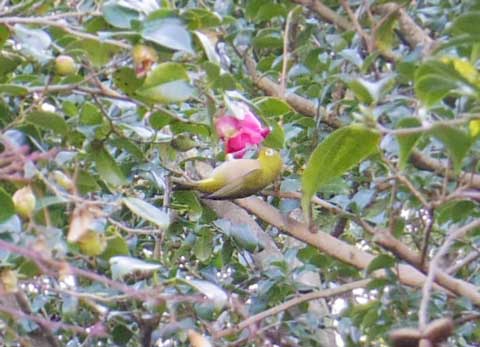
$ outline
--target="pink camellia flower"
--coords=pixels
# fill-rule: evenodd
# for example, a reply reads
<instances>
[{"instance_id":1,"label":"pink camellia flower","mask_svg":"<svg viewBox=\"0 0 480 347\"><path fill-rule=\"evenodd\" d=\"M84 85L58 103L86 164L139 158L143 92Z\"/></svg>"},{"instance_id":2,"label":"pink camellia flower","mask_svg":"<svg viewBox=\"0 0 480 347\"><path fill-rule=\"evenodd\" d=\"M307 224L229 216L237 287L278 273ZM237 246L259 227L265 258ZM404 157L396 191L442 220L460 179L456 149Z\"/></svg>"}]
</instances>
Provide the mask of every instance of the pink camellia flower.
<instances>
[{"instance_id":1,"label":"pink camellia flower","mask_svg":"<svg viewBox=\"0 0 480 347\"><path fill-rule=\"evenodd\" d=\"M226 153L232 153L235 158L242 158L248 148L259 144L270 134L270 129L262 126L262 125L255 115L248 110L244 115L243 119L239 119L233 116L228 115L224 115L218 118L215 123L216 131L221 140L225 141Z\"/></svg>"}]
</instances>

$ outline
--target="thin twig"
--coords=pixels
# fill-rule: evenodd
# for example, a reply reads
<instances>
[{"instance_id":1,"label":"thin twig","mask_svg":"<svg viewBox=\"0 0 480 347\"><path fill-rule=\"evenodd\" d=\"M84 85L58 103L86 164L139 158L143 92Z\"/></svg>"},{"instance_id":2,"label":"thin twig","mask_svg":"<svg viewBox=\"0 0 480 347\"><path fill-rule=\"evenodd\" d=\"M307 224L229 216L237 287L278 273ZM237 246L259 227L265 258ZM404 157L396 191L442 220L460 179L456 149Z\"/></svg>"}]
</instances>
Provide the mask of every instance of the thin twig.
<instances>
[{"instance_id":1,"label":"thin twig","mask_svg":"<svg viewBox=\"0 0 480 347\"><path fill-rule=\"evenodd\" d=\"M293 8L288 14L286 20L284 32L283 43L283 54L282 69L280 79L280 92L283 98L285 96L286 84L286 79L288 63L288 53L289 39L290 27L292 19L293 14L297 8Z\"/></svg>"},{"instance_id":2,"label":"thin twig","mask_svg":"<svg viewBox=\"0 0 480 347\"><path fill-rule=\"evenodd\" d=\"M454 275L462 268L467 265L480 258L480 250L476 249L469 253L462 259L448 268L446 271L447 274Z\"/></svg>"},{"instance_id":3,"label":"thin twig","mask_svg":"<svg viewBox=\"0 0 480 347\"><path fill-rule=\"evenodd\" d=\"M428 218L426 227L425 228L424 236L421 249L421 259L420 266L422 269L425 262L426 257L430 238L431 233L434 222L434 212L433 208L431 208L427 210L427 218Z\"/></svg>"},{"instance_id":4,"label":"thin twig","mask_svg":"<svg viewBox=\"0 0 480 347\"><path fill-rule=\"evenodd\" d=\"M346 0L340 0L340 2L350 19L357 32L364 41L366 47L368 52L373 53L374 43L370 35L365 32L361 26L356 16L353 12L348 1Z\"/></svg>"},{"instance_id":5,"label":"thin twig","mask_svg":"<svg viewBox=\"0 0 480 347\"><path fill-rule=\"evenodd\" d=\"M480 219L478 219L462 227L450 232L437 252L430 262L428 274L422 289L422 297L418 314L419 316L419 328L421 332L426 328L428 321L428 307L433 283L441 260L448 251L454 242L456 240L464 236L465 234L474 229L480 227Z\"/></svg>"},{"instance_id":6,"label":"thin twig","mask_svg":"<svg viewBox=\"0 0 480 347\"><path fill-rule=\"evenodd\" d=\"M252 316L244 320L233 327L214 333L214 338L218 339L222 337L231 335L241 331L246 328L268 317L282 312L290 308L298 305L304 302L310 301L318 299L336 296L352 291L353 289L366 287L370 281L370 279L365 279L345 284L336 288L326 289L313 292L294 298L274 307Z\"/></svg>"}]
</instances>

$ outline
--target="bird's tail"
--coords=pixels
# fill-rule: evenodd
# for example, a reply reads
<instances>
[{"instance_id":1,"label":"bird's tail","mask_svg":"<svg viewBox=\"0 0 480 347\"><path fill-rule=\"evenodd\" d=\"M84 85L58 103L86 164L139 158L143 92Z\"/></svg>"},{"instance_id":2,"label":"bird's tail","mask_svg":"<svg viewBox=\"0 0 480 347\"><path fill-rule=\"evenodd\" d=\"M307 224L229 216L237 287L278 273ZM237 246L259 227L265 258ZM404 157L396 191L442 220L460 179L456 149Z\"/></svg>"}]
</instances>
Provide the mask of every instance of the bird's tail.
<instances>
[{"instance_id":1,"label":"bird's tail","mask_svg":"<svg viewBox=\"0 0 480 347\"><path fill-rule=\"evenodd\" d=\"M189 180L188 178L182 177L183 178L173 176L171 179L178 187L186 189L193 189L197 187L197 183L194 181Z\"/></svg>"}]
</instances>

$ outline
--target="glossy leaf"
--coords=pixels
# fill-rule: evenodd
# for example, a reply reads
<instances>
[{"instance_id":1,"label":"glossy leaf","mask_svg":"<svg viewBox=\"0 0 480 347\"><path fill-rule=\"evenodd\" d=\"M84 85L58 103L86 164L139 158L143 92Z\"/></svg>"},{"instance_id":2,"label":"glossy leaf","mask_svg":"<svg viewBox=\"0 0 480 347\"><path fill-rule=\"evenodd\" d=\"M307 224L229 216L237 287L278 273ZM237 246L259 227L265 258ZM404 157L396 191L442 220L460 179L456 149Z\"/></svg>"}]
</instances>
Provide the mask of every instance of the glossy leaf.
<instances>
[{"instance_id":1,"label":"glossy leaf","mask_svg":"<svg viewBox=\"0 0 480 347\"><path fill-rule=\"evenodd\" d=\"M165 104L182 102L190 98L195 95L195 89L186 81L180 80L176 80L159 85L151 87L145 87L138 91L137 94L150 100Z\"/></svg>"},{"instance_id":2,"label":"glossy leaf","mask_svg":"<svg viewBox=\"0 0 480 347\"><path fill-rule=\"evenodd\" d=\"M183 65L176 63L162 63L157 66L146 78L141 88L137 90L137 94L150 100L162 103L173 103L185 101L195 94L195 90L192 85L188 82L189 78L186 70Z\"/></svg>"},{"instance_id":3,"label":"glossy leaf","mask_svg":"<svg viewBox=\"0 0 480 347\"><path fill-rule=\"evenodd\" d=\"M112 275L112 279L121 279L127 275L131 275L136 273L141 274L149 274L161 268L161 266L157 264L149 263L133 257L121 256L114 256L109 259Z\"/></svg>"},{"instance_id":4,"label":"glossy leaf","mask_svg":"<svg viewBox=\"0 0 480 347\"><path fill-rule=\"evenodd\" d=\"M225 219L220 219L215 222L216 226L222 230L225 234L230 236L236 241L239 246L251 252L258 250L261 245L259 240L253 232L248 225L242 224L236 225Z\"/></svg>"},{"instance_id":5,"label":"glossy leaf","mask_svg":"<svg viewBox=\"0 0 480 347\"><path fill-rule=\"evenodd\" d=\"M164 18L160 19L148 20L144 25L144 27L141 33L142 37L146 40L154 42L169 49L185 51L192 53L193 51L190 32L186 28L185 24L179 18Z\"/></svg>"},{"instance_id":6,"label":"glossy leaf","mask_svg":"<svg viewBox=\"0 0 480 347\"><path fill-rule=\"evenodd\" d=\"M106 149L101 148L92 153L93 159L95 162L97 170L101 178L108 184L114 186L118 186L126 184L127 180L125 176L120 168L115 161L107 151Z\"/></svg>"},{"instance_id":7,"label":"glossy leaf","mask_svg":"<svg viewBox=\"0 0 480 347\"><path fill-rule=\"evenodd\" d=\"M39 111L35 111L28 114L26 118L27 122L28 122L37 126L44 129L48 129L53 131L58 134L62 135L66 135L68 131L68 126L64 119L59 115L55 113L49 112Z\"/></svg>"},{"instance_id":8,"label":"glossy leaf","mask_svg":"<svg viewBox=\"0 0 480 347\"><path fill-rule=\"evenodd\" d=\"M472 12L465 13L460 16L456 18L453 24L453 29L460 31L464 33L467 33L475 37L480 36L480 29L478 25L480 21L480 11L470 11Z\"/></svg>"},{"instance_id":9,"label":"glossy leaf","mask_svg":"<svg viewBox=\"0 0 480 347\"><path fill-rule=\"evenodd\" d=\"M15 214L15 210L13 202L11 197L4 189L0 187L0 204L2 207L0 210L0 223L4 222Z\"/></svg>"},{"instance_id":10,"label":"glossy leaf","mask_svg":"<svg viewBox=\"0 0 480 347\"><path fill-rule=\"evenodd\" d=\"M369 264L367 268L367 273L371 273L377 270L382 269L393 268L391 267L395 266L396 262L395 258L390 255L386 254L381 254L373 259Z\"/></svg>"},{"instance_id":11,"label":"glossy leaf","mask_svg":"<svg viewBox=\"0 0 480 347\"><path fill-rule=\"evenodd\" d=\"M302 177L302 184L303 192L302 205L306 211L314 194L323 186L334 178L343 174L351 168L358 164L370 155L377 151L380 139L380 135L376 132L359 125L353 125L337 130L330 135L321 143L317 147L310 157Z\"/></svg>"},{"instance_id":12,"label":"glossy leaf","mask_svg":"<svg viewBox=\"0 0 480 347\"><path fill-rule=\"evenodd\" d=\"M399 167L402 171L404 169L409 158L411 152L420 138L422 134L420 133L416 133L405 135L397 135L396 138L399 145ZM405 118L399 121L397 125L397 129L405 129L417 127L421 127L421 122L416 118Z\"/></svg>"},{"instance_id":13,"label":"glossy leaf","mask_svg":"<svg viewBox=\"0 0 480 347\"><path fill-rule=\"evenodd\" d=\"M102 10L103 16L108 23L115 27L123 29L127 29L131 27L130 21L140 19L140 14L136 11L130 8L124 7L112 1L109 1L102 6Z\"/></svg>"},{"instance_id":14,"label":"glossy leaf","mask_svg":"<svg viewBox=\"0 0 480 347\"><path fill-rule=\"evenodd\" d=\"M430 132L433 136L442 142L448 151L452 160L455 171L458 172L461 168L463 160L471 146L471 137L463 131L457 128L452 127L443 125L436 125Z\"/></svg>"},{"instance_id":15,"label":"glossy leaf","mask_svg":"<svg viewBox=\"0 0 480 347\"><path fill-rule=\"evenodd\" d=\"M19 85L9 84L1 84L0 87L0 92L9 95L16 96L20 96L27 95L28 93L28 89L24 87Z\"/></svg>"},{"instance_id":16,"label":"glossy leaf","mask_svg":"<svg viewBox=\"0 0 480 347\"><path fill-rule=\"evenodd\" d=\"M208 299L212 301L217 309L221 309L226 305L228 301L228 297L224 290L212 283L206 281L200 280L190 280L184 279L183 281L185 282L206 296Z\"/></svg>"},{"instance_id":17,"label":"glossy leaf","mask_svg":"<svg viewBox=\"0 0 480 347\"><path fill-rule=\"evenodd\" d=\"M129 197L122 200L125 205L135 214L140 217L156 225L162 229L165 229L170 224L170 219L167 213L143 200L137 198Z\"/></svg>"},{"instance_id":18,"label":"glossy leaf","mask_svg":"<svg viewBox=\"0 0 480 347\"><path fill-rule=\"evenodd\" d=\"M268 117L273 116L278 116L283 115L292 111L292 109L288 103L283 100L279 98L273 97L263 97L255 101L255 106L260 110L261 114Z\"/></svg>"}]
</instances>

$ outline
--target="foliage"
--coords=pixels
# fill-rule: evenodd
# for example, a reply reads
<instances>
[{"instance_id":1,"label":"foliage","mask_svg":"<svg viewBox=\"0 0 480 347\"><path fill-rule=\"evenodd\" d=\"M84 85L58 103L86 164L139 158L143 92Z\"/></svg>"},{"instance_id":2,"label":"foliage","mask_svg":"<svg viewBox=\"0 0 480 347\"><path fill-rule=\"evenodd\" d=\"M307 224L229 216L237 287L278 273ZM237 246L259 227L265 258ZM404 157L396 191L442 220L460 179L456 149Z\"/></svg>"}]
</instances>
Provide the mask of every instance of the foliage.
<instances>
[{"instance_id":1,"label":"foliage","mask_svg":"<svg viewBox=\"0 0 480 347\"><path fill-rule=\"evenodd\" d=\"M421 337L435 345L476 346L480 338L478 249L480 188L479 159L480 55L479 32L480 7L473 1L426 0L417 2L288 0L119 0L97 1L11 0L0 6L0 342L6 346L187 346L267 345L290 346L402 346L403 327L416 344ZM280 150L285 167L277 183L257 196L234 201L211 201L177 183L181 178L198 179L212 166L224 160L231 149L216 132L215 121L224 116L237 117L247 104L258 136L247 144L262 144Z\"/></svg>"}]
</instances>

